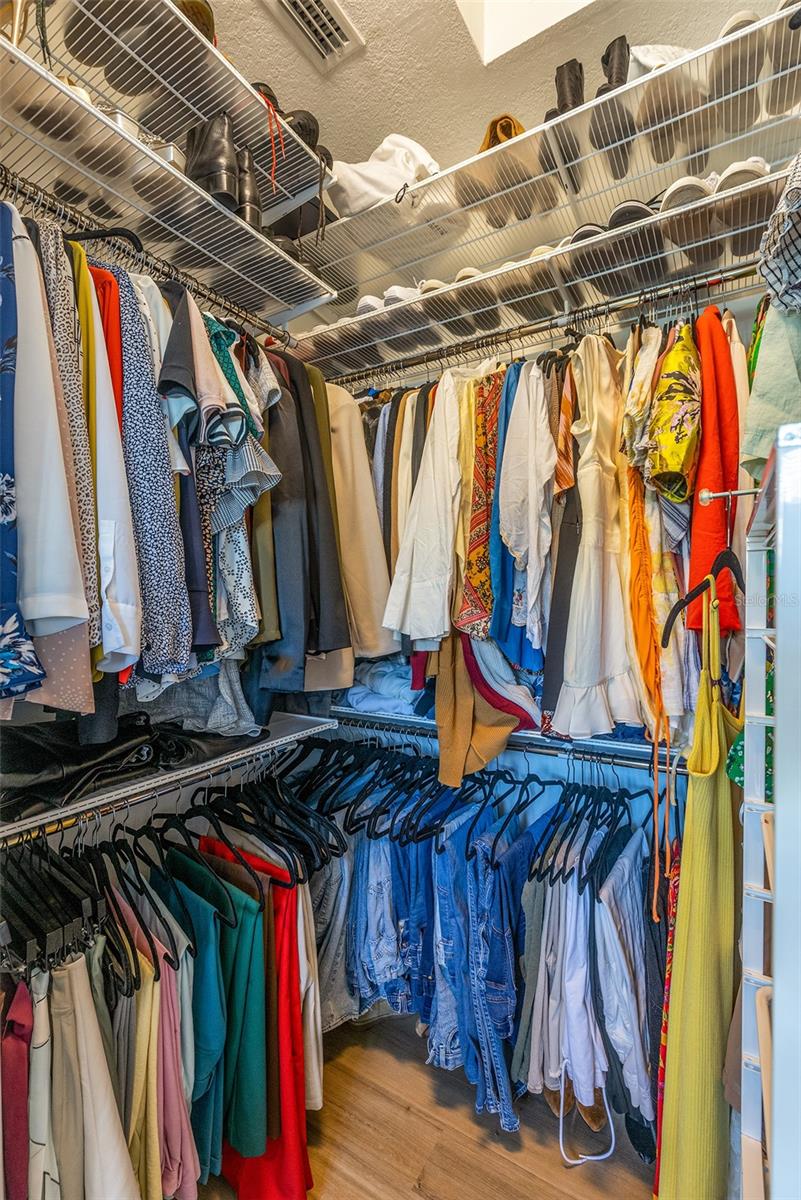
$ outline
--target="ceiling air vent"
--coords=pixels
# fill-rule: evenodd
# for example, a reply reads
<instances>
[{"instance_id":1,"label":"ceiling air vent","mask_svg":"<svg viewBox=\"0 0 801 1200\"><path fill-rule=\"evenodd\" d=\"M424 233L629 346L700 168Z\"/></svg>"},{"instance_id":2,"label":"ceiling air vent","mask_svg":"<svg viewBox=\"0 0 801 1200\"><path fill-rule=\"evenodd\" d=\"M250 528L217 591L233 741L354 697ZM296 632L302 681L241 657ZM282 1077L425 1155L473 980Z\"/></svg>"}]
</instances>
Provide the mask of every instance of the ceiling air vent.
<instances>
[{"instance_id":1,"label":"ceiling air vent","mask_svg":"<svg viewBox=\"0 0 801 1200\"><path fill-rule=\"evenodd\" d=\"M301 45L322 72L328 72L365 43L363 39L336 0L274 0L273 6L293 34L296 42Z\"/></svg>"}]
</instances>

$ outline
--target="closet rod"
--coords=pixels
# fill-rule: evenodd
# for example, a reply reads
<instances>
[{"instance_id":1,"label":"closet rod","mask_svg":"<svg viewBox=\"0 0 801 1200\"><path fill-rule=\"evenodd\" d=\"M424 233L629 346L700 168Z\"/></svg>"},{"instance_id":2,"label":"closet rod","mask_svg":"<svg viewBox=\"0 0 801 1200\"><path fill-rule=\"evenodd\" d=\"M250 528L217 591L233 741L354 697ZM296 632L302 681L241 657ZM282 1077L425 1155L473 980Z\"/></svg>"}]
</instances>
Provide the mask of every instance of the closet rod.
<instances>
[{"instance_id":1,"label":"closet rod","mask_svg":"<svg viewBox=\"0 0 801 1200\"><path fill-rule=\"evenodd\" d=\"M187 288L194 296L213 308L222 310L267 334L286 349L296 344L287 330L273 325L265 319L249 312L186 272L146 251L137 252L122 238L107 236L103 239L114 251L153 275L175 280ZM32 203L34 215L40 208L60 222L68 221L76 226L78 232L101 229L97 222L49 192L0 163L0 195L14 203L21 197Z\"/></svg>"},{"instance_id":2,"label":"closet rod","mask_svg":"<svg viewBox=\"0 0 801 1200\"><path fill-rule=\"evenodd\" d=\"M628 756L618 753L617 746L621 744L609 738L601 740L560 741L535 732L511 733L508 742L508 749L527 751L531 753L597 763L614 767L651 769L653 761L653 750L650 745L630 744ZM336 716L339 727L360 727L367 733L388 732L403 735L438 739L437 724L425 718L377 714L356 715L354 710L332 705L331 713ZM659 751L659 765L661 770L667 770L667 758L664 750ZM680 767L676 773L686 775L686 768Z\"/></svg>"},{"instance_id":3,"label":"closet rod","mask_svg":"<svg viewBox=\"0 0 801 1200\"><path fill-rule=\"evenodd\" d=\"M76 826L89 817L99 822L103 817L148 801L156 800L165 794L178 790L191 783L213 778L224 770L252 765L292 746L304 738L333 730L338 726L336 720L315 719L289 731L215 758L144 779L90 796L59 809L57 813L51 811L0 826L0 847L8 847L36 836L50 836ZM273 724L292 723L310 719L292 717L283 722L279 719L284 714L276 714Z\"/></svg>"},{"instance_id":4,"label":"closet rod","mask_svg":"<svg viewBox=\"0 0 801 1200\"><path fill-rule=\"evenodd\" d=\"M437 363L442 365L452 358L457 358L505 345L511 349L512 343L575 324L618 313L665 299L687 296L697 300L698 291L705 289L709 295L714 288L742 279L753 278L753 288L760 287L760 281L756 271L758 259L754 258L745 263L719 271L707 277L691 276L673 280L656 288L644 289L626 296L567 311L559 315L486 334L406 358L395 359L334 377L332 381L346 387L364 380L374 379L384 374L399 374L414 367Z\"/></svg>"}]
</instances>

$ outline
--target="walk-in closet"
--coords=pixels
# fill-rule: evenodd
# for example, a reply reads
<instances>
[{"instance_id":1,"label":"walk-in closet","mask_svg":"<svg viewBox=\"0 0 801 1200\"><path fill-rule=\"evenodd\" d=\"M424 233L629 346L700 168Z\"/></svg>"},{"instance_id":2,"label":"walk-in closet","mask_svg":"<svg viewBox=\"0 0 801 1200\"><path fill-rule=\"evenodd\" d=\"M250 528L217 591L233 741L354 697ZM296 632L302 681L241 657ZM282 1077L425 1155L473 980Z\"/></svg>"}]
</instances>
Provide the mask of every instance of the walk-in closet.
<instances>
[{"instance_id":1,"label":"walk-in closet","mask_svg":"<svg viewBox=\"0 0 801 1200\"><path fill-rule=\"evenodd\" d=\"M801 0L654 4L616 0L8 0L0 5L0 1200L801 1200Z\"/></svg>"}]
</instances>

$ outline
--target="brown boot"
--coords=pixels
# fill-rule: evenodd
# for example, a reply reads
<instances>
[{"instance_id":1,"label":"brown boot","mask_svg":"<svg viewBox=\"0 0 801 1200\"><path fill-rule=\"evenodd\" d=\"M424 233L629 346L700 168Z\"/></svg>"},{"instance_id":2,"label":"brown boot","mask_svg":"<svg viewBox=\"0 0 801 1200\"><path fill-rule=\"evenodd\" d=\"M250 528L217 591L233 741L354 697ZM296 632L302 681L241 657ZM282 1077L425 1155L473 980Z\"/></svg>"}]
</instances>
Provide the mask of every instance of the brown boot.
<instances>
[{"instance_id":1,"label":"brown boot","mask_svg":"<svg viewBox=\"0 0 801 1200\"><path fill-rule=\"evenodd\" d=\"M591 1130L598 1132L604 1129L607 1124L607 1119L602 1090L595 1088L594 1093L594 1103L590 1106L586 1106L577 1101L577 1106L579 1113Z\"/></svg>"},{"instance_id":2,"label":"brown boot","mask_svg":"<svg viewBox=\"0 0 801 1200\"><path fill-rule=\"evenodd\" d=\"M555 1117L559 1119L561 1108L561 1095L558 1089L554 1090L544 1087L543 1090L543 1098ZM572 1082L568 1075L566 1076L564 1094L564 1114L566 1115L571 1112L574 1106L575 1099Z\"/></svg>"}]
</instances>

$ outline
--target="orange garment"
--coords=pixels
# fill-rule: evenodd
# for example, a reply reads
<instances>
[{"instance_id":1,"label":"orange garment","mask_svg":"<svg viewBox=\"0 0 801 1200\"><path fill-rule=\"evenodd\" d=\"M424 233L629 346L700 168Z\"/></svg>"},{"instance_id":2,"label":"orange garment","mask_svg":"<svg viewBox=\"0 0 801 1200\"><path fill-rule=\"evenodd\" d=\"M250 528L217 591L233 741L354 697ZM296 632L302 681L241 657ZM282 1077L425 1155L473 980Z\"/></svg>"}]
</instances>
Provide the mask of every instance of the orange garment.
<instances>
[{"instance_id":1,"label":"orange garment","mask_svg":"<svg viewBox=\"0 0 801 1200\"><path fill-rule=\"evenodd\" d=\"M113 273L101 267L90 266L89 268L95 287L99 307L119 425L122 429L122 406L123 368L121 336L119 285Z\"/></svg>"},{"instance_id":2,"label":"orange garment","mask_svg":"<svg viewBox=\"0 0 801 1200\"><path fill-rule=\"evenodd\" d=\"M433 412L438 385L436 383L428 395L426 423L426 428L428 430Z\"/></svg>"},{"instance_id":3,"label":"orange garment","mask_svg":"<svg viewBox=\"0 0 801 1200\"><path fill-rule=\"evenodd\" d=\"M720 310L710 305L696 322L695 337L701 361L702 390L701 405L701 441L691 524L690 567L689 588L696 586L709 572L715 558L730 542L732 529L727 527L726 501L719 499L702 506L698 496L705 488L715 492L737 490L739 469L739 422L737 393L729 343L722 324ZM724 572L718 577L717 586L721 634L741 629L740 618L735 604L730 573ZM700 630L702 626L703 598L698 598L688 607L687 629ZM736 517L736 498L732 498L730 514L731 528Z\"/></svg>"},{"instance_id":4,"label":"orange garment","mask_svg":"<svg viewBox=\"0 0 801 1200\"><path fill-rule=\"evenodd\" d=\"M464 775L479 771L505 750L510 734L518 728L518 717L492 707L473 687L465 661L460 634L452 629L449 636L443 639L437 654L429 656L428 673L436 676L435 711L439 740L439 781L447 786L458 787Z\"/></svg>"},{"instance_id":5,"label":"orange garment","mask_svg":"<svg viewBox=\"0 0 801 1200\"><path fill-rule=\"evenodd\" d=\"M491 148L518 136L526 131L523 125L515 118L509 114L504 114L489 121L485 135L479 150L479 155Z\"/></svg>"},{"instance_id":6,"label":"orange garment","mask_svg":"<svg viewBox=\"0 0 801 1200\"><path fill-rule=\"evenodd\" d=\"M629 545L630 563L629 600L637 655L651 710L658 718L663 709L661 686L661 669L658 632L656 626L652 586L652 559L649 538L645 518L645 487L641 473L630 465L627 472L629 509Z\"/></svg>"},{"instance_id":7,"label":"orange garment","mask_svg":"<svg viewBox=\"0 0 801 1200\"><path fill-rule=\"evenodd\" d=\"M555 470L554 494L555 498L573 486L575 482L572 425L574 418L576 399L575 383L571 364L568 363L565 372L559 412L559 421L557 435L557 458Z\"/></svg>"}]
</instances>

